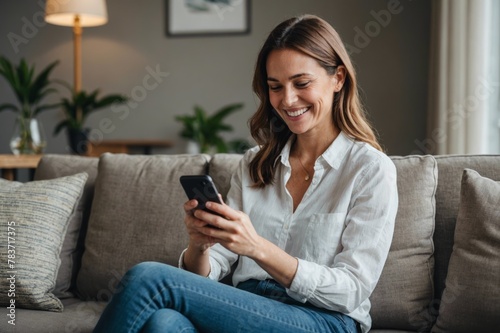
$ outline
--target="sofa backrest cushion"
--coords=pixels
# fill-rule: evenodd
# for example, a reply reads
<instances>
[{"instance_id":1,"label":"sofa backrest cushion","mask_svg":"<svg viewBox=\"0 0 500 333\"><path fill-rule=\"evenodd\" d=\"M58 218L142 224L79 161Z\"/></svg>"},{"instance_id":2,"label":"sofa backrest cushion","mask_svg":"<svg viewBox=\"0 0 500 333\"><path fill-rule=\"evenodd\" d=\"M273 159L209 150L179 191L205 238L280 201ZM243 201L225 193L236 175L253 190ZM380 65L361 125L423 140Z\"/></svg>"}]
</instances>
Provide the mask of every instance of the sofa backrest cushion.
<instances>
[{"instance_id":1,"label":"sofa backrest cushion","mask_svg":"<svg viewBox=\"0 0 500 333\"><path fill-rule=\"evenodd\" d=\"M72 292L76 286L76 276L81 263L81 258L83 251L84 239L86 232L90 212L90 208L93 197L95 179L97 175L97 170L98 158L90 157L82 157L78 156L49 154L42 157L34 175L34 180L48 180L83 172L88 173L88 178L85 184L83 192L74 212L70 219L60 256L61 264L58 273L56 283L53 294L60 299L74 297Z\"/></svg>"},{"instance_id":2,"label":"sofa backrest cushion","mask_svg":"<svg viewBox=\"0 0 500 333\"><path fill-rule=\"evenodd\" d=\"M459 332L498 332L500 324L500 183L484 177L470 169L465 169L463 175L460 194L460 205L455 229L453 250L450 259L445 288L441 300L438 319L432 331L438 333Z\"/></svg>"},{"instance_id":3,"label":"sofa backrest cushion","mask_svg":"<svg viewBox=\"0 0 500 333\"><path fill-rule=\"evenodd\" d=\"M179 177L184 174L206 174L209 155L158 155L148 156L116 154L105 154L100 157L91 214L85 244L85 250L77 280L77 289L80 297L85 300L100 300L107 301L116 290L117 285L124 273L135 264L144 261L158 261L176 266L180 253L187 245L187 235L183 221L184 213L182 206L187 199L180 185Z\"/></svg>"},{"instance_id":4,"label":"sofa backrest cushion","mask_svg":"<svg viewBox=\"0 0 500 333\"><path fill-rule=\"evenodd\" d=\"M219 192L223 197L225 199L230 187L230 183L232 174L235 173L240 161L244 155L240 154L215 154L209 162L208 173L212 178Z\"/></svg>"},{"instance_id":5,"label":"sofa backrest cushion","mask_svg":"<svg viewBox=\"0 0 500 333\"><path fill-rule=\"evenodd\" d=\"M427 331L432 324L433 320L427 320L427 308L433 297L433 274L434 270L433 249L433 237L435 213L435 195L438 179L437 164L433 156L407 156L405 157L391 157L397 169L397 180L399 199L399 203L393 239L387 261L378 284L370 298L372 304L371 313L374 328L386 328L416 331Z\"/></svg>"},{"instance_id":6,"label":"sofa backrest cushion","mask_svg":"<svg viewBox=\"0 0 500 333\"><path fill-rule=\"evenodd\" d=\"M467 168L477 171L481 176L489 178L496 181L500 181L500 155L444 155L435 157L438 164L439 182L436 194L436 205L437 211L436 215L434 239L435 247L435 302L434 306L437 315L437 308L439 305L441 296L445 286L445 281L450 257L453 247L455 226L459 208L461 183L463 170Z\"/></svg>"}]
</instances>

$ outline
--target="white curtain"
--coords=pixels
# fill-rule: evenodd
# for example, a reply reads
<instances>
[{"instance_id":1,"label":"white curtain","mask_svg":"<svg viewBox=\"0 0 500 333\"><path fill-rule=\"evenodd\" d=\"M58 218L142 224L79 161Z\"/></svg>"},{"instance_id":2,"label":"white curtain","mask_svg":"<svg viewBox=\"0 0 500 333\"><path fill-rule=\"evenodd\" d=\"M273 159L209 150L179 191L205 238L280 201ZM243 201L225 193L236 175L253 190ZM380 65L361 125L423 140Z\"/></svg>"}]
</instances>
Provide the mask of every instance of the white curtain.
<instances>
[{"instance_id":1,"label":"white curtain","mask_svg":"<svg viewBox=\"0 0 500 333\"><path fill-rule=\"evenodd\" d=\"M429 154L466 154L499 153L499 126L498 106L499 84L498 48L500 43L498 24L499 0L432 0L433 10L432 25L428 131L425 147Z\"/></svg>"}]
</instances>

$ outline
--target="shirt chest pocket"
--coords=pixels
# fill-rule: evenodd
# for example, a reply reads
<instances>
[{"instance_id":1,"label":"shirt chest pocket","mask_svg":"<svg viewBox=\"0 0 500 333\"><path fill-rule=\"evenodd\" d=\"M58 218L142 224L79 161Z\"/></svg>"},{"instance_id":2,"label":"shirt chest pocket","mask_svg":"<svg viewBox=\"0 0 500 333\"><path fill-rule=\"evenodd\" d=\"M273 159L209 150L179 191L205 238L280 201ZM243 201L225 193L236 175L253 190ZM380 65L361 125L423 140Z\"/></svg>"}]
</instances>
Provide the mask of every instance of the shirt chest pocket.
<instances>
[{"instance_id":1,"label":"shirt chest pocket","mask_svg":"<svg viewBox=\"0 0 500 333\"><path fill-rule=\"evenodd\" d=\"M305 259L322 265L332 266L335 255L339 253L342 249L341 240L344 228L346 213L333 213L329 214L314 214L311 218L306 229L304 243Z\"/></svg>"}]
</instances>

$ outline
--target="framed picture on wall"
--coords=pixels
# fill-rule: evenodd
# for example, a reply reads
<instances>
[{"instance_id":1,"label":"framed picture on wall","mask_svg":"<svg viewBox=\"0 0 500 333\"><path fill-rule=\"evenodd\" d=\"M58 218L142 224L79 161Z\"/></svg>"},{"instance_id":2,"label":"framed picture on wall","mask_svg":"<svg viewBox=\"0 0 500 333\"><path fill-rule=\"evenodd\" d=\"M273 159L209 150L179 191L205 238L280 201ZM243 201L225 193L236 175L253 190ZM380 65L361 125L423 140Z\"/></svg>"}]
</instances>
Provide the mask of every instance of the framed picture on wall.
<instances>
[{"instance_id":1,"label":"framed picture on wall","mask_svg":"<svg viewBox=\"0 0 500 333\"><path fill-rule=\"evenodd\" d=\"M229 35L242 34L248 34L250 31L250 0L166 0L166 25L167 35L172 37L193 36Z\"/></svg>"}]
</instances>

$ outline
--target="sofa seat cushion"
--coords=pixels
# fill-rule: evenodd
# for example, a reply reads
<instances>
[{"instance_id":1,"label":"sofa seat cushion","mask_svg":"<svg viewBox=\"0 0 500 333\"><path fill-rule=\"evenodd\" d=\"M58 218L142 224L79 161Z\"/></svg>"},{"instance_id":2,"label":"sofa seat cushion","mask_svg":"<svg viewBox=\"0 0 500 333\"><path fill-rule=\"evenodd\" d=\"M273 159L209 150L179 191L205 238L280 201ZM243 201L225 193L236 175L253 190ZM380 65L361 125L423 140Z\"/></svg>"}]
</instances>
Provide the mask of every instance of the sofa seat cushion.
<instances>
[{"instance_id":1,"label":"sofa seat cushion","mask_svg":"<svg viewBox=\"0 0 500 333\"><path fill-rule=\"evenodd\" d=\"M94 184L97 173L97 168L98 158L66 155L49 155L43 156L38 165L34 178L36 180L47 180L75 174L75 173L84 172L88 174L88 178L84 187L82 195L70 219L60 255L61 264L58 273L56 283L53 294L60 299L74 297L73 291L76 287L76 276L81 263L81 257L83 253L84 238L90 213L90 209L94 190Z\"/></svg>"},{"instance_id":2,"label":"sofa seat cushion","mask_svg":"<svg viewBox=\"0 0 500 333\"><path fill-rule=\"evenodd\" d=\"M56 312L38 311L23 309L16 309L16 326L8 324L6 320L0 320L0 332L5 333L58 333L67 332L92 333L93 330L105 307L106 302L85 302L75 298L63 299L64 312ZM8 318L6 308L2 307L0 310L1 319Z\"/></svg>"},{"instance_id":3,"label":"sofa seat cushion","mask_svg":"<svg viewBox=\"0 0 500 333\"><path fill-rule=\"evenodd\" d=\"M427 331L432 324L423 314L433 298L433 274L434 270L433 251L433 238L435 211L435 195L437 184L437 164L433 156L408 156L406 157L392 157L397 170L399 201L398 212L396 218L394 234L389 254L383 271L379 281L370 299L372 304L371 314L374 328L397 329L415 331Z\"/></svg>"},{"instance_id":4,"label":"sofa seat cushion","mask_svg":"<svg viewBox=\"0 0 500 333\"><path fill-rule=\"evenodd\" d=\"M63 311L63 306L58 298L52 293L60 263L59 257L69 220L80 197L85 183L88 177L86 173L80 173L75 175L49 180L25 183L15 182L0 179L0 243L7 248L0 255L0 306L7 306L15 313L16 308L24 308L54 311Z\"/></svg>"},{"instance_id":5,"label":"sofa seat cushion","mask_svg":"<svg viewBox=\"0 0 500 333\"><path fill-rule=\"evenodd\" d=\"M452 332L456 333L467 332L498 332L500 325L500 183L481 176L475 171L466 168L463 173L460 195L459 211L455 229L454 245L449 264L448 272L438 317L433 332L440 333Z\"/></svg>"},{"instance_id":6,"label":"sofa seat cushion","mask_svg":"<svg viewBox=\"0 0 500 333\"><path fill-rule=\"evenodd\" d=\"M188 238L184 223L184 212L182 206L187 200L179 181L180 176L184 174L206 174L209 155L157 155L149 156L116 154L105 154L100 157L91 213L85 243L85 250L77 280L78 295L85 300L108 301L115 291L118 283L127 270L136 264L145 261L157 261L177 266L179 255L187 245Z\"/></svg>"}]
</instances>

